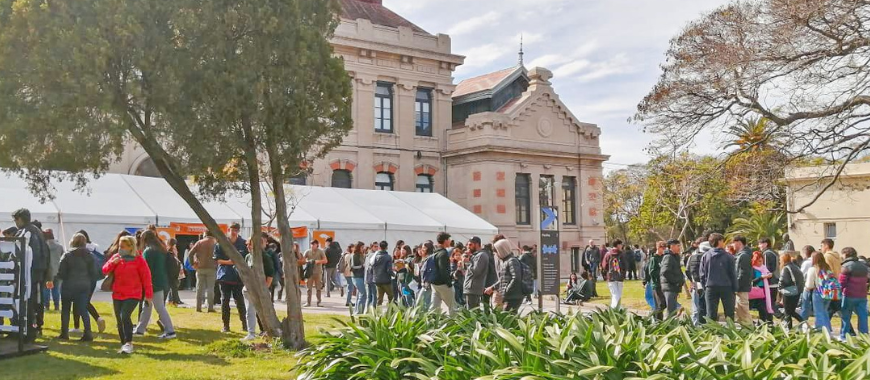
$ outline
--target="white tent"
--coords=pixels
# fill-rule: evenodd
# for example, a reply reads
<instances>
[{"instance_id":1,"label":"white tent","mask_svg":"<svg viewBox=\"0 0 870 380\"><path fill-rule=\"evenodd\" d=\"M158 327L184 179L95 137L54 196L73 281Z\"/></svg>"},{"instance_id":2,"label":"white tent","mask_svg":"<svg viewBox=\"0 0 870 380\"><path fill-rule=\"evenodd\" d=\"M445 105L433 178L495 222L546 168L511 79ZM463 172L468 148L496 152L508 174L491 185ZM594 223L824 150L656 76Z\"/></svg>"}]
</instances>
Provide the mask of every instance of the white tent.
<instances>
[{"instance_id":1,"label":"white tent","mask_svg":"<svg viewBox=\"0 0 870 380\"><path fill-rule=\"evenodd\" d=\"M385 224L384 239L391 243L401 239L410 242L417 242L432 239L440 232L444 231L444 226L421 211L397 199L391 192L375 190L347 189L334 189L340 196L354 203L374 217L382 220Z\"/></svg>"},{"instance_id":2,"label":"white tent","mask_svg":"<svg viewBox=\"0 0 870 380\"><path fill-rule=\"evenodd\" d=\"M171 187L164 179L125 175L119 175L149 208L156 217L159 225L167 225L172 222L179 223L200 223L201 221L187 204ZM235 212L224 203L216 202L203 202L203 205L216 222L222 224L228 224L241 221L241 216Z\"/></svg>"},{"instance_id":3,"label":"white tent","mask_svg":"<svg viewBox=\"0 0 870 380\"><path fill-rule=\"evenodd\" d=\"M371 214L354 202L342 196L333 188L302 186L288 186L292 191L298 202L296 210L302 210L317 220L316 229L334 231L337 241L362 241L366 242L385 239L385 222Z\"/></svg>"},{"instance_id":4,"label":"white tent","mask_svg":"<svg viewBox=\"0 0 870 380\"><path fill-rule=\"evenodd\" d=\"M31 212L32 219L42 221L44 229L51 229L55 231L60 235L59 220L59 211L52 201L48 201L45 203L41 203L38 198L29 192L24 181L18 177L0 174L0 207L0 230L13 226L14 222L12 218L12 213L18 209L25 208ZM62 235L55 238L61 239Z\"/></svg>"},{"instance_id":5,"label":"white tent","mask_svg":"<svg viewBox=\"0 0 870 380\"><path fill-rule=\"evenodd\" d=\"M242 218L244 226L250 226L253 224L251 216L252 198L249 192L244 194L231 194L227 196L226 205ZM317 219L300 208L294 209L288 219L291 227L307 227L312 229L317 227ZM263 202L264 211L262 215L263 224L267 224L270 219L268 212L274 212L274 202L269 199L264 199ZM263 198L273 198L268 187L263 184L262 189ZM277 227L277 224L273 223L273 227ZM288 213L291 211L288 205ZM288 187L287 191L292 191ZM290 197L291 193L286 195Z\"/></svg>"},{"instance_id":6,"label":"white tent","mask_svg":"<svg viewBox=\"0 0 870 380\"><path fill-rule=\"evenodd\" d=\"M400 192L392 192L391 195L435 220L444 227L447 232L453 235L454 239L467 239L478 234L483 240L498 233L498 229L475 214L460 206L439 194Z\"/></svg>"}]
</instances>

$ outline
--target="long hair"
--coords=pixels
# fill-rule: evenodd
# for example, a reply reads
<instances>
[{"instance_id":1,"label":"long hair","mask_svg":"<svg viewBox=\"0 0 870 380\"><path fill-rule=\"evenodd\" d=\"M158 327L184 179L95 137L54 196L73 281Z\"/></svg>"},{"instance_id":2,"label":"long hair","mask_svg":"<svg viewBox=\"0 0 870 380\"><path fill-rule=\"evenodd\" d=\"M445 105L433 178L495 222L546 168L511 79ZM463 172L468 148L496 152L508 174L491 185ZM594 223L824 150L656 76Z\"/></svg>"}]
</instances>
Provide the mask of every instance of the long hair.
<instances>
[{"instance_id":1,"label":"long hair","mask_svg":"<svg viewBox=\"0 0 870 380\"><path fill-rule=\"evenodd\" d=\"M427 257L434 254L434 245L432 241L428 241L423 245L425 252L425 256L427 256Z\"/></svg>"},{"instance_id":2,"label":"long hair","mask_svg":"<svg viewBox=\"0 0 870 380\"><path fill-rule=\"evenodd\" d=\"M124 231L119 232L116 237L112 243L106 251L107 257L110 257L119 251L120 243L122 237L130 236L130 233L126 230L122 230ZM134 246L135 249L135 243Z\"/></svg>"},{"instance_id":3,"label":"long hair","mask_svg":"<svg viewBox=\"0 0 870 380\"><path fill-rule=\"evenodd\" d=\"M758 251L754 251L752 255L751 262L752 267L764 265L764 258L762 252Z\"/></svg>"},{"instance_id":4,"label":"long hair","mask_svg":"<svg viewBox=\"0 0 870 380\"><path fill-rule=\"evenodd\" d=\"M153 230L147 229L142 234L142 243L143 249L148 248L155 249L162 253L166 253L165 246L157 235Z\"/></svg>"},{"instance_id":5,"label":"long hair","mask_svg":"<svg viewBox=\"0 0 870 380\"><path fill-rule=\"evenodd\" d=\"M813 265L821 271L823 270L826 271L831 271L830 267L825 260L825 258L823 254L819 252L815 252L812 257L812 261Z\"/></svg>"}]
</instances>

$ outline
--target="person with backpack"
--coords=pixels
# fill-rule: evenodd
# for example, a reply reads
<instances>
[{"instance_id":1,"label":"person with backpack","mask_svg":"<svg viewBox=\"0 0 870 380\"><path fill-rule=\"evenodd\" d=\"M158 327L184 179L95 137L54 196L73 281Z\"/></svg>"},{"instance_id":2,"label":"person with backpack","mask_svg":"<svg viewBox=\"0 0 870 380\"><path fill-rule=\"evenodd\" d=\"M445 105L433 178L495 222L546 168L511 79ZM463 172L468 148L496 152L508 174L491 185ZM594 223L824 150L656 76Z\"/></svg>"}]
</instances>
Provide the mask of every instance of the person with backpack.
<instances>
[{"instance_id":1,"label":"person with backpack","mask_svg":"<svg viewBox=\"0 0 870 380\"><path fill-rule=\"evenodd\" d=\"M590 275L590 280L592 283L592 297L599 297L597 290L597 280L601 263L601 251L599 247L595 245L595 241L590 239L584 250L584 258L589 267Z\"/></svg>"},{"instance_id":2,"label":"person with backpack","mask_svg":"<svg viewBox=\"0 0 870 380\"><path fill-rule=\"evenodd\" d=\"M467 306L470 311L481 307L481 298L483 296L489 269L489 258L482 248L480 237L472 237L468 242L467 246L473 254L467 263L467 270L463 287Z\"/></svg>"},{"instance_id":3,"label":"person with backpack","mask_svg":"<svg viewBox=\"0 0 870 380\"><path fill-rule=\"evenodd\" d=\"M356 310L356 314L363 314L366 306L367 292L365 281L365 258L364 251L365 247L364 243L360 241L356 245L352 245L354 249L353 248L352 256L348 264L348 267L352 274L352 281L356 290L357 294L355 305Z\"/></svg>"},{"instance_id":4,"label":"person with backpack","mask_svg":"<svg viewBox=\"0 0 870 380\"><path fill-rule=\"evenodd\" d=\"M693 325L700 326L706 316L706 302L704 292L704 285L701 281L700 274L700 266L703 255L712 248L707 240L709 236L705 237L701 236L693 244L697 247L687 261L686 270L686 275L688 282L693 304L691 318Z\"/></svg>"},{"instance_id":5,"label":"person with backpack","mask_svg":"<svg viewBox=\"0 0 870 380\"><path fill-rule=\"evenodd\" d=\"M635 263L635 278L642 281L645 277L644 268L645 270L646 257L645 253L640 249L639 245L635 244L633 247L633 255Z\"/></svg>"},{"instance_id":6,"label":"person with backpack","mask_svg":"<svg viewBox=\"0 0 870 380\"><path fill-rule=\"evenodd\" d=\"M80 340L86 342L93 340L90 320L87 311L87 306L90 301L91 285L99 276L94 265L94 258L86 248L86 237L81 234L75 234L70 244L70 251L64 254L60 261L57 277L64 282L62 296L61 329L59 339L69 340L69 326L70 308L73 303L78 304L78 310L84 326L84 333Z\"/></svg>"},{"instance_id":7,"label":"person with backpack","mask_svg":"<svg viewBox=\"0 0 870 380\"><path fill-rule=\"evenodd\" d=\"M222 298L221 303L221 313L223 325L222 332L227 333L230 331L230 298L234 299L243 331L247 331L247 323L246 316L247 312L243 295L243 284L239 275L235 268L234 263L224 251L220 244L215 244L213 255L213 259L218 266L216 273L216 278L219 285ZM239 235L241 227L238 223L233 223L230 228L228 240L243 257L247 254L247 241Z\"/></svg>"},{"instance_id":8,"label":"person with backpack","mask_svg":"<svg viewBox=\"0 0 870 380\"><path fill-rule=\"evenodd\" d=\"M385 294L388 298L390 303L394 302L395 298L395 294L393 291L392 279L394 274L393 269L393 257L387 252L388 244L385 240L379 243L379 250L374 257L374 260L371 267L372 273L372 278L377 288L377 298L376 305L381 306Z\"/></svg>"},{"instance_id":9,"label":"person with backpack","mask_svg":"<svg viewBox=\"0 0 870 380\"><path fill-rule=\"evenodd\" d=\"M855 336L855 332L851 324L851 317L853 313L857 314L858 332L862 334L868 334L868 268L866 264L860 262L856 250L852 247L846 247L841 250L845 258L842 264L839 276L839 282L843 292L843 297L841 313L842 315L842 323L840 335L840 339L845 341L847 334Z\"/></svg>"},{"instance_id":10,"label":"person with backpack","mask_svg":"<svg viewBox=\"0 0 870 380\"><path fill-rule=\"evenodd\" d=\"M601 264L601 268L611 294L611 308L620 308L623 291L624 279L624 270L627 266L624 253L622 249L623 245L622 241L618 239L612 242L612 248L604 257Z\"/></svg>"},{"instance_id":11,"label":"person with backpack","mask_svg":"<svg viewBox=\"0 0 870 380\"><path fill-rule=\"evenodd\" d=\"M356 248L356 244L348 244L346 249L348 250L343 254L338 263L336 268L338 273L345 278L346 286L346 294L347 292L345 307L352 307L352 297L355 287L354 287L352 267L352 261Z\"/></svg>"},{"instance_id":12,"label":"person with backpack","mask_svg":"<svg viewBox=\"0 0 870 380\"><path fill-rule=\"evenodd\" d=\"M661 260L660 279L661 288L664 295L667 313L667 319L675 316L679 305L677 301L685 283L685 278L681 268L681 255L681 244L679 240L672 239L667 242L667 248Z\"/></svg>"},{"instance_id":13,"label":"person with backpack","mask_svg":"<svg viewBox=\"0 0 870 380\"><path fill-rule=\"evenodd\" d=\"M450 269L450 254L447 249L452 247L451 235L445 232L440 232L437 237L438 247L433 257L434 263L434 267L430 267L434 273L429 279L433 290L430 308L434 310L440 310L442 301L448 308L448 314L453 317L456 313L455 297L452 285L453 282ZM424 281L428 280L424 278Z\"/></svg>"},{"instance_id":14,"label":"person with backpack","mask_svg":"<svg viewBox=\"0 0 870 380\"><path fill-rule=\"evenodd\" d=\"M832 270L825 260L824 254L820 252L815 252L812 257L813 266L808 271L805 281L805 291L809 293L812 301L815 318L815 327L818 329L824 328L830 333L832 329L828 309L831 302L840 301L841 289L839 281L835 278Z\"/></svg>"},{"instance_id":15,"label":"person with backpack","mask_svg":"<svg viewBox=\"0 0 870 380\"><path fill-rule=\"evenodd\" d=\"M520 255L519 259L522 263L529 267L532 273L533 278L537 283L537 260L534 253L533 254L532 248L527 245L523 246L523 253ZM525 300L528 305L532 305L532 294L526 296ZM537 286L534 287L537 288Z\"/></svg>"},{"instance_id":16,"label":"person with backpack","mask_svg":"<svg viewBox=\"0 0 870 380\"><path fill-rule=\"evenodd\" d=\"M152 286L153 292L153 300L145 303L143 310L135 330L134 335L145 335L153 310L157 312L160 322L164 328L164 333L157 338L162 339L174 339L176 336L172 321L165 304L165 294L169 290L168 267L166 262L170 259L168 251L165 251L156 233L150 230L145 230L142 235L145 248L143 254L145 260L151 273Z\"/></svg>"},{"instance_id":17,"label":"person with backpack","mask_svg":"<svg viewBox=\"0 0 870 380\"><path fill-rule=\"evenodd\" d=\"M41 335L44 321L44 306L40 291L43 286L51 290L54 286L51 275L50 261L50 253L41 230L31 221L31 212L27 209L20 209L11 214L17 228L16 237L25 239L27 248L31 251L32 255L30 279L30 289L26 317L28 326L35 326L35 328L28 328L25 338L26 343L35 341L37 335Z\"/></svg>"},{"instance_id":18,"label":"person with backpack","mask_svg":"<svg viewBox=\"0 0 870 380\"><path fill-rule=\"evenodd\" d=\"M492 294L497 287L503 296L504 307L504 311L514 313L518 312L523 300L527 294L531 294L533 289L525 289L524 281L528 284L531 279L530 268L519 260L513 253L511 249L512 245L508 239L503 239L498 241L493 245L498 258L502 263L498 281L484 291L488 294Z\"/></svg>"}]
</instances>

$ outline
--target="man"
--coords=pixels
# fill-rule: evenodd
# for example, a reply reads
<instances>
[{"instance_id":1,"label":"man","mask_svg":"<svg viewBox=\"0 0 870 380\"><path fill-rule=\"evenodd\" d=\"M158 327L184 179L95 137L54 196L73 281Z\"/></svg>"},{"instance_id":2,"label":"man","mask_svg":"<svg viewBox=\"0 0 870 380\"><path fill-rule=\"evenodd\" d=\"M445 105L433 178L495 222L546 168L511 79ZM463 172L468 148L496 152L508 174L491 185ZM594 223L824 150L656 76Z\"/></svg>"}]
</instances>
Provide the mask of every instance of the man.
<instances>
[{"instance_id":1,"label":"man","mask_svg":"<svg viewBox=\"0 0 870 380\"><path fill-rule=\"evenodd\" d=\"M858 330L861 334L868 334L868 302L867 298L868 268L865 264L859 261L857 253L855 249L851 247L847 247L842 249L845 259L842 264L839 279L844 296L841 313L842 317L842 325L840 335L840 340L845 340L847 334L856 335L851 323L851 317L853 312L857 314Z\"/></svg>"},{"instance_id":2,"label":"man","mask_svg":"<svg viewBox=\"0 0 870 380\"><path fill-rule=\"evenodd\" d=\"M589 267L590 273L590 280L592 283L592 293L593 297L599 297L597 290L597 281L601 259L601 253L600 248L596 246L594 240L590 240L584 251L584 257Z\"/></svg>"},{"instance_id":3,"label":"man","mask_svg":"<svg viewBox=\"0 0 870 380\"><path fill-rule=\"evenodd\" d=\"M437 239L437 246L434 257L435 267L435 280L431 283L432 287L432 300L430 306L432 310L440 310L442 301L447 305L449 315L452 316L456 314L455 297L452 285L452 277L450 271L450 255L446 249L452 246L451 234L444 232L438 234Z\"/></svg>"},{"instance_id":4,"label":"man","mask_svg":"<svg viewBox=\"0 0 870 380\"><path fill-rule=\"evenodd\" d=\"M201 313L204 300L209 313L214 312L214 287L217 277L217 264L213 255L215 251L216 241L211 231L207 231L205 237L200 240L188 251L187 258L195 270L196 276L196 311Z\"/></svg>"},{"instance_id":5,"label":"man","mask_svg":"<svg viewBox=\"0 0 870 380\"><path fill-rule=\"evenodd\" d=\"M26 294L28 304L26 317L28 326L25 338L26 342L34 342L37 336L42 334L42 328L44 320L44 301L41 296L41 290L43 286L49 289L53 289L54 285L50 276L51 267L49 262L50 254L49 249L45 242L42 232L37 226L32 223L30 210L21 208L11 215L17 228L16 237L25 239L26 245L31 251L30 286Z\"/></svg>"},{"instance_id":6,"label":"man","mask_svg":"<svg viewBox=\"0 0 870 380\"><path fill-rule=\"evenodd\" d=\"M495 260L496 254L495 256L493 244L492 242L482 248L482 252L486 257L487 263L485 288L489 288L498 281L497 260ZM493 295L484 293L481 298L485 313L491 311Z\"/></svg>"},{"instance_id":7,"label":"man","mask_svg":"<svg viewBox=\"0 0 870 380\"><path fill-rule=\"evenodd\" d=\"M681 246L680 240L672 239L667 242L667 249L664 253L661 263L660 276L661 288L664 295L667 312L667 318L673 317L676 313L678 306L677 300L685 283L685 278L682 271L680 262Z\"/></svg>"},{"instance_id":8,"label":"man","mask_svg":"<svg viewBox=\"0 0 870 380\"><path fill-rule=\"evenodd\" d=\"M707 318L715 324L718 320L718 308L721 300L726 318L733 320L734 316L735 291L738 287L737 272L737 267L735 258L724 250L724 235L717 233L711 233L708 239L711 249L702 255L700 267L700 282L704 285L707 314Z\"/></svg>"},{"instance_id":9,"label":"man","mask_svg":"<svg viewBox=\"0 0 870 380\"><path fill-rule=\"evenodd\" d=\"M328 261L325 252L320 248L320 244L318 240L312 238L311 248L304 253L299 265L307 264L312 265L311 276L306 280L307 294L307 300L306 307L310 307L312 299L312 292L316 290L317 307L322 307L322 297L323 279L324 271L323 267Z\"/></svg>"},{"instance_id":10,"label":"man","mask_svg":"<svg viewBox=\"0 0 870 380\"><path fill-rule=\"evenodd\" d=\"M532 275L534 279L534 289L533 294L537 294L538 287L537 278L537 262L535 254L530 246L526 245L522 247L524 252L520 255L519 260L530 268ZM532 297L533 296L529 295L525 297L526 304L531 305L532 303Z\"/></svg>"},{"instance_id":11,"label":"man","mask_svg":"<svg viewBox=\"0 0 870 380\"><path fill-rule=\"evenodd\" d=\"M661 286L661 264L666 247L666 242L662 241L656 242L656 250L653 255L651 255L647 269L646 280L652 290L653 296L655 303L653 314L654 318L661 320L663 319L663 313L667 306L664 293Z\"/></svg>"},{"instance_id":12,"label":"man","mask_svg":"<svg viewBox=\"0 0 870 380\"><path fill-rule=\"evenodd\" d=\"M393 260L391 255L387 252L388 244L385 240L379 243L379 250L374 257L374 261L371 267L372 271L372 277L377 289L377 306L381 306L385 293L388 297L388 303L394 302L395 296L392 285L393 271Z\"/></svg>"},{"instance_id":13,"label":"man","mask_svg":"<svg viewBox=\"0 0 870 380\"><path fill-rule=\"evenodd\" d=\"M821 242L821 249L820 249L824 256L824 258L835 278L838 278L841 270L842 263L842 259L838 252L834 251L834 240L825 238ZM830 302L828 307L829 317L832 318L835 314L841 310L841 302Z\"/></svg>"},{"instance_id":14,"label":"man","mask_svg":"<svg viewBox=\"0 0 870 380\"><path fill-rule=\"evenodd\" d=\"M223 250L219 244L214 245L214 252L213 259L218 265L216 273L216 279L219 284L222 297L221 308L223 327L222 331L226 333L230 331L230 298L234 299L242 323L243 331L248 329L246 315L247 315L243 292L243 284L233 262ZM237 223L233 223L230 228L228 237L230 242L243 257L248 254L247 243L239 234L241 226Z\"/></svg>"},{"instance_id":15,"label":"man","mask_svg":"<svg viewBox=\"0 0 870 380\"><path fill-rule=\"evenodd\" d=\"M46 308L49 308L51 301L53 301L55 311L59 310L60 295L60 291L59 283L56 278L59 268L59 263L64 251L64 247L55 240L53 230L49 229L42 232L50 253L50 262L49 260L50 270L49 278L53 281L55 286L51 289L43 288L42 294L42 298Z\"/></svg>"},{"instance_id":16,"label":"man","mask_svg":"<svg viewBox=\"0 0 870 380\"><path fill-rule=\"evenodd\" d=\"M636 243L633 247L633 255L635 263L635 278L642 281L645 277L644 268L645 270L646 254L641 250L639 245Z\"/></svg>"},{"instance_id":17,"label":"man","mask_svg":"<svg viewBox=\"0 0 870 380\"><path fill-rule=\"evenodd\" d=\"M336 270L338 262L341 258L342 254L342 250L340 245L338 242L334 242L332 237L328 237L325 242L326 248L325 255L326 253L327 262L324 267L325 269L326 297L331 297L331 293L337 286L340 290L340 296L344 297L344 288L339 285L336 280L337 271Z\"/></svg>"},{"instance_id":18,"label":"man","mask_svg":"<svg viewBox=\"0 0 870 380\"><path fill-rule=\"evenodd\" d=\"M251 296L246 285L243 290L246 304L247 336L241 339L243 341L248 341L256 339L256 326L258 322L257 312L252 301ZM263 268L266 288L270 287L275 274L275 267L271 255L267 254L265 248L268 243L267 238L265 234L261 234L261 244L260 248L262 253L261 257ZM253 252L249 252L246 256L246 261L249 266L253 268L254 260L254 256ZM261 329L262 332L262 324Z\"/></svg>"},{"instance_id":19,"label":"man","mask_svg":"<svg viewBox=\"0 0 870 380\"><path fill-rule=\"evenodd\" d=\"M762 253L764 259L765 265L772 277L768 279L771 303L772 303L776 317L781 318L782 314L776 306L776 300L778 299L779 277L781 272L779 269L779 256L773 249L771 239L767 237L759 238L759 249Z\"/></svg>"},{"instance_id":20,"label":"man","mask_svg":"<svg viewBox=\"0 0 870 380\"><path fill-rule=\"evenodd\" d=\"M701 281L700 276L700 266L703 255L712 248L711 247L706 237L700 237L693 243L698 247L689 258L686 272L689 282L689 287L693 305L692 318L693 325L700 326L707 314L706 309L706 302L705 298L704 285Z\"/></svg>"},{"instance_id":21,"label":"man","mask_svg":"<svg viewBox=\"0 0 870 380\"><path fill-rule=\"evenodd\" d=\"M736 271L737 289L736 287L737 297L736 314L737 322L745 326L752 326L752 321L750 314L750 306L749 293L751 289L754 276L754 270L751 262L753 252L751 248L747 246L747 241L745 237L741 235L737 235L732 238L732 243L737 251L736 260Z\"/></svg>"},{"instance_id":22,"label":"man","mask_svg":"<svg viewBox=\"0 0 870 380\"><path fill-rule=\"evenodd\" d=\"M623 290L624 270L627 266L621 240L616 240L612 243L613 248L607 253L602 261L601 266L602 271L608 283L608 287L611 294L611 308L620 308Z\"/></svg>"},{"instance_id":23,"label":"man","mask_svg":"<svg viewBox=\"0 0 870 380\"><path fill-rule=\"evenodd\" d=\"M463 287L467 306L470 311L476 309L481 306L481 301L489 274L490 262L489 255L481 248L481 241L479 237L472 237L468 242L467 247L473 254L466 264L466 272Z\"/></svg>"}]
</instances>

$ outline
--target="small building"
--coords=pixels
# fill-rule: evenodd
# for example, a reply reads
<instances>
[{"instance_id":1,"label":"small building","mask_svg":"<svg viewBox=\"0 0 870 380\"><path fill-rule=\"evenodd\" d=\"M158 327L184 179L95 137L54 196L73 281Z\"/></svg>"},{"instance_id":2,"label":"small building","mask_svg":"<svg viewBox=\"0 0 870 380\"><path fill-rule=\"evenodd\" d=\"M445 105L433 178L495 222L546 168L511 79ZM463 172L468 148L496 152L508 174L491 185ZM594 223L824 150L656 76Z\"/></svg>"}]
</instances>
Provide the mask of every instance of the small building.
<instances>
[{"instance_id":1,"label":"small building","mask_svg":"<svg viewBox=\"0 0 870 380\"><path fill-rule=\"evenodd\" d=\"M837 168L829 166L797 168L788 169L786 173L788 217L788 230L798 250L806 244L818 248L822 239L829 238L835 241L835 250L839 251L844 247L850 246L855 248L861 256L870 256L870 191L870 163L847 164L838 181L828 189L811 205L800 212L793 212L811 202L818 192L829 183Z\"/></svg>"}]
</instances>

